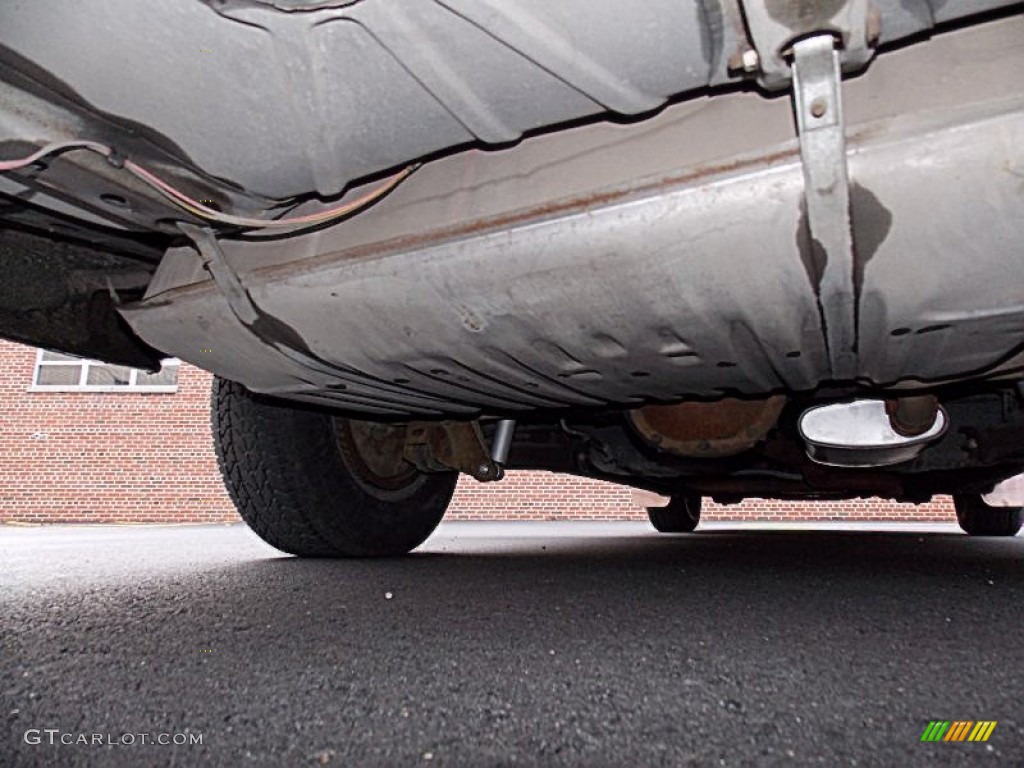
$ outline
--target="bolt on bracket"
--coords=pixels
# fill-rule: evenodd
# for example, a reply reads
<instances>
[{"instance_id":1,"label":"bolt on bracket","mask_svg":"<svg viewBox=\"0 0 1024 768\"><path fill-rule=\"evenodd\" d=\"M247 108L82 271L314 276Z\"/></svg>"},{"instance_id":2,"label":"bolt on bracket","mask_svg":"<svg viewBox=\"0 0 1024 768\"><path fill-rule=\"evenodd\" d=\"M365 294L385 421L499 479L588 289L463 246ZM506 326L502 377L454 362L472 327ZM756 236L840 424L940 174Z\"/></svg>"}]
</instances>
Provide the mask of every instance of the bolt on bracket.
<instances>
[{"instance_id":1,"label":"bolt on bracket","mask_svg":"<svg viewBox=\"0 0 1024 768\"><path fill-rule=\"evenodd\" d=\"M480 482L490 482L502 479L504 475L503 467L492 459L477 422L442 421L438 422L411 422L408 426L403 455L407 461L423 471L438 471L455 470L471 476Z\"/></svg>"},{"instance_id":2,"label":"bolt on bracket","mask_svg":"<svg viewBox=\"0 0 1024 768\"><path fill-rule=\"evenodd\" d=\"M853 71L866 65L874 54L873 46L880 35L880 14L865 0L841 0L830 2L809 2L805 0L777 0L771 3L760 0L741 0L742 12L750 40L756 53L743 61L743 69L748 72L756 71L758 82L769 91L787 88L791 80L790 58L796 41L819 34L828 34L835 37L840 49L840 61L844 71Z\"/></svg>"}]
</instances>

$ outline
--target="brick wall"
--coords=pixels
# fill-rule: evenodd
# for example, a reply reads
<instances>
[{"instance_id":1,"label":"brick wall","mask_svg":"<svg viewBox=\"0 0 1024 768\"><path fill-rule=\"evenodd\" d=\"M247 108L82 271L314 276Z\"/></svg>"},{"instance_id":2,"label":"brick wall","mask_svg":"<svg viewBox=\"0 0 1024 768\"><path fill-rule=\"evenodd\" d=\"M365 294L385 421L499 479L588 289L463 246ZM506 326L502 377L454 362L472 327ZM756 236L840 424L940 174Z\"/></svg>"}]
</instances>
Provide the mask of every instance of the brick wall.
<instances>
[{"instance_id":1,"label":"brick wall","mask_svg":"<svg viewBox=\"0 0 1024 768\"><path fill-rule=\"evenodd\" d=\"M33 349L0 340L0 522L139 522L228 522L237 520L216 468L208 425L209 374L182 364L177 394L30 392L36 355ZM544 472L513 472L502 483L483 485L463 477L449 512L450 519L644 519L644 515L628 488ZM954 520L948 498L917 507L874 500L804 504L755 500L728 507L706 506L706 520L859 519L890 520Z\"/></svg>"},{"instance_id":2,"label":"brick wall","mask_svg":"<svg viewBox=\"0 0 1024 768\"><path fill-rule=\"evenodd\" d=\"M35 350L0 340L0 520L28 522L208 522L238 519L225 493L213 455L208 420L209 374L182 364L177 394L27 392L32 382L36 355Z\"/></svg>"},{"instance_id":3,"label":"brick wall","mask_svg":"<svg viewBox=\"0 0 1024 768\"><path fill-rule=\"evenodd\" d=\"M469 478L462 478L446 519L463 520L486 519L559 520L563 519L596 520L646 519L646 515L630 488L599 481L543 472L514 472L498 484L481 484ZM920 505L901 504L875 499L842 501L798 502L757 499L749 499L740 504L723 506L705 499L702 511L702 521L832 521L851 520L864 521L955 522L951 499L937 496L932 502Z\"/></svg>"}]
</instances>

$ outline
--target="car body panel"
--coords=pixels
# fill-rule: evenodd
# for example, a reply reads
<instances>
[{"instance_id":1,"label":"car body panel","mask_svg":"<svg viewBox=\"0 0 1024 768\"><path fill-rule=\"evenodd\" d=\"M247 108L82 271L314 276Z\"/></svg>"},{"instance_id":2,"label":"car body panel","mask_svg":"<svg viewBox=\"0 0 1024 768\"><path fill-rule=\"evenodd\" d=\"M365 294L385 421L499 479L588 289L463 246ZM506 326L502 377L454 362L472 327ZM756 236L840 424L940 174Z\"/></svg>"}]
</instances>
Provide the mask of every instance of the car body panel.
<instances>
[{"instance_id":1,"label":"car body panel","mask_svg":"<svg viewBox=\"0 0 1024 768\"><path fill-rule=\"evenodd\" d=\"M238 320L189 247L172 253L144 301L122 310L142 339L262 391L384 412L474 414L536 408L625 406L684 398L812 390L834 379L825 353L815 269L802 208L802 174L786 101L739 93L673 107L643 126L589 126L527 141L509 152L460 154L427 166L387 200L346 225L282 241L221 243L256 306L294 331L300 357L281 349L290 342L261 335ZM1024 150L1024 103L1015 74L1024 63L1024 21L1009 18L991 26L963 30L880 59L866 75L846 83L853 223L859 286L858 377L864 385L904 389L1019 372L1024 326L1021 196L1019 169ZM947 68L941 85L906 94L908 79L940 61L962 61L964 66Z\"/></svg>"}]
</instances>

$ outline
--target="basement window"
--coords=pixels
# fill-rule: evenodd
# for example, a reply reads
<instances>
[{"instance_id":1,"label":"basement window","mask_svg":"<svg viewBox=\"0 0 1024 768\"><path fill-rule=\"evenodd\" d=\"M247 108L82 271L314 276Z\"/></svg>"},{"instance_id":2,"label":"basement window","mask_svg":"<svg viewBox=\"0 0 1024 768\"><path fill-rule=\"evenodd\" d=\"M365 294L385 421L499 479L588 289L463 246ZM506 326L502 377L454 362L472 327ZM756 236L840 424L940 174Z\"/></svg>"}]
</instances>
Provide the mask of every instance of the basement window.
<instances>
[{"instance_id":1,"label":"basement window","mask_svg":"<svg viewBox=\"0 0 1024 768\"><path fill-rule=\"evenodd\" d=\"M33 381L30 391L41 392L86 392L113 393L117 392L176 393L180 361L174 358L163 360L160 372L150 373L125 366L109 364L80 358L71 355L43 350L38 350Z\"/></svg>"}]
</instances>

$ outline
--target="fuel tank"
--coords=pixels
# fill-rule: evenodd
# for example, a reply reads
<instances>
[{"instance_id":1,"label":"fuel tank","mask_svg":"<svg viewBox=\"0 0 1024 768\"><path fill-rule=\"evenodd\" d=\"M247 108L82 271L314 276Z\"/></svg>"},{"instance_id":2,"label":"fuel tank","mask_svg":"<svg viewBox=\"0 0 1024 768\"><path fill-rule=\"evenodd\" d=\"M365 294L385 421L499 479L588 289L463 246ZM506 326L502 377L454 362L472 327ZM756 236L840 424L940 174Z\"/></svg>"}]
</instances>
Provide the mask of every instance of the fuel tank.
<instances>
[{"instance_id":1,"label":"fuel tank","mask_svg":"<svg viewBox=\"0 0 1024 768\"><path fill-rule=\"evenodd\" d=\"M679 103L640 123L587 125L536 137L504 151L469 150L430 162L373 209L337 226L291 238L222 238L218 246L260 322L245 323L203 267L205 257L190 246L169 251L144 300L121 310L136 332L154 346L260 391L375 415L470 415L571 407L626 407L683 399L809 391L836 379L827 354L819 281L823 263L809 233L799 151L789 99L738 91ZM1024 336L1024 215L1024 95L1018 73L1024 70L1024 21L1011 17L945 34L877 58L866 74L843 82L856 294L856 383L896 390L1021 373Z\"/></svg>"}]
</instances>

